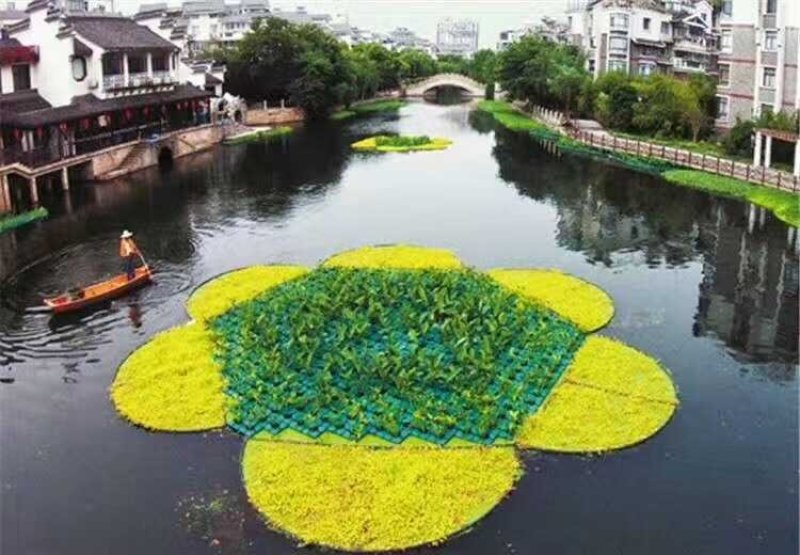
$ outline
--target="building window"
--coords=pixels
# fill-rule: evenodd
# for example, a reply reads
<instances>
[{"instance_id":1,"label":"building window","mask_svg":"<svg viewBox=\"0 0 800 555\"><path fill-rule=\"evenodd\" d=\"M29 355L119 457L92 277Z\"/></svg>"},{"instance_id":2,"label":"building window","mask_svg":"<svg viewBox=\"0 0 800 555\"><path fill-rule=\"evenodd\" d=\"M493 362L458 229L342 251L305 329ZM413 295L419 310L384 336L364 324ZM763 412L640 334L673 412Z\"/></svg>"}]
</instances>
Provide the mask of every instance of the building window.
<instances>
[{"instance_id":1,"label":"building window","mask_svg":"<svg viewBox=\"0 0 800 555\"><path fill-rule=\"evenodd\" d=\"M596 48L596 43L594 35L590 36L590 48Z\"/></svg>"},{"instance_id":2,"label":"building window","mask_svg":"<svg viewBox=\"0 0 800 555\"><path fill-rule=\"evenodd\" d=\"M721 12L723 15L730 16L732 15L732 0L723 0L721 6Z\"/></svg>"},{"instance_id":3,"label":"building window","mask_svg":"<svg viewBox=\"0 0 800 555\"><path fill-rule=\"evenodd\" d=\"M625 37L620 37L612 36L609 40L609 48L611 52L621 52L626 53L628 48L628 39Z\"/></svg>"},{"instance_id":4,"label":"building window","mask_svg":"<svg viewBox=\"0 0 800 555\"><path fill-rule=\"evenodd\" d=\"M760 110L760 114L762 115L766 114L773 113L774 110L773 105L769 104L761 104Z\"/></svg>"},{"instance_id":5,"label":"building window","mask_svg":"<svg viewBox=\"0 0 800 555\"><path fill-rule=\"evenodd\" d=\"M717 104L717 119L723 120L727 120L729 118L730 110L730 98L726 96L716 96Z\"/></svg>"},{"instance_id":6,"label":"building window","mask_svg":"<svg viewBox=\"0 0 800 555\"><path fill-rule=\"evenodd\" d=\"M720 51L728 53L732 52L732 31L729 29L724 29L721 31L720 42Z\"/></svg>"},{"instance_id":7,"label":"building window","mask_svg":"<svg viewBox=\"0 0 800 555\"><path fill-rule=\"evenodd\" d=\"M777 42L778 40L777 31L765 31L764 38L764 50L772 51L777 50Z\"/></svg>"},{"instance_id":8,"label":"building window","mask_svg":"<svg viewBox=\"0 0 800 555\"><path fill-rule=\"evenodd\" d=\"M144 73L147 71L146 64L146 60L145 56L131 55L130 53L128 56L128 70L129 74Z\"/></svg>"},{"instance_id":9,"label":"building window","mask_svg":"<svg viewBox=\"0 0 800 555\"><path fill-rule=\"evenodd\" d=\"M627 30L628 26L628 16L625 14L610 14L610 27L613 31L614 29L621 30Z\"/></svg>"},{"instance_id":10,"label":"building window","mask_svg":"<svg viewBox=\"0 0 800 555\"><path fill-rule=\"evenodd\" d=\"M730 84L730 64L725 64L719 63L719 71L718 86L723 87L728 87Z\"/></svg>"},{"instance_id":11,"label":"building window","mask_svg":"<svg viewBox=\"0 0 800 555\"><path fill-rule=\"evenodd\" d=\"M152 56L152 67L153 71L168 71L168 56L163 54L157 55Z\"/></svg>"},{"instance_id":12,"label":"building window","mask_svg":"<svg viewBox=\"0 0 800 555\"><path fill-rule=\"evenodd\" d=\"M102 55L102 67L104 76L115 75L120 75L123 73L122 64L122 55L114 52L107 52Z\"/></svg>"},{"instance_id":13,"label":"building window","mask_svg":"<svg viewBox=\"0 0 800 555\"><path fill-rule=\"evenodd\" d=\"M13 89L15 91L26 90L31 89L30 66L26 64L12 65Z\"/></svg>"},{"instance_id":14,"label":"building window","mask_svg":"<svg viewBox=\"0 0 800 555\"><path fill-rule=\"evenodd\" d=\"M608 71L611 72L619 71L626 72L627 70L627 63L623 60L609 60L608 65Z\"/></svg>"},{"instance_id":15,"label":"building window","mask_svg":"<svg viewBox=\"0 0 800 555\"><path fill-rule=\"evenodd\" d=\"M662 22L661 25L661 34L664 35L669 35L670 33L670 29L669 22Z\"/></svg>"},{"instance_id":16,"label":"building window","mask_svg":"<svg viewBox=\"0 0 800 555\"><path fill-rule=\"evenodd\" d=\"M655 68L655 64L643 63L639 65L638 70L639 75L648 76L654 73Z\"/></svg>"},{"instance_id":17,"label":"building window","mask_svg":"<svg viewBox=\"0 0 800 555\"><path fill-rule=\"evenodd\" d=\"M647 17L643 18L643 30L648 31L650 30L651 26L651 19Z\"/></svg>"},{"instance_id":18,"label":"building window","mask_svg":"<svg viewBox=\"0 0 800 555\"><path fill-rule=\"evenodd\" d=\"M86 62L85 58L78 56L74 56L71 61L72 76L75 81L82 81L87 77L87 71Z\"/></svg>"},{"instance_id":19,"label":"building window","mask_svg":"<svg viewBox=\"0 0 800 555\"><path fill-rule=\"evenodd\" d=\"M765 13L768 14L772 15L776 14L777 8L777 0L766 0L766 6Z\"/></svg>"},{"instance_id":20,"label":"building window","mask_svg":"<svg viewBox=\"0 0 800 555\"><path fill-rule=\"evenodd\" d=\"M763 71L762 86L766 88L775 88L776 76L776 69L773 67L765 67Z\"/></svg>"},{"instance_id":21,"label":"building window","mask_svg":"<svg viewBox=\"0 0 800 555\"><path fill-rule=\"evenodd\" d=\"M596 66L596 63L594 59L590 59L588 62L588 71L593 74L594 74Z\"/></svg>"}]
</instances>

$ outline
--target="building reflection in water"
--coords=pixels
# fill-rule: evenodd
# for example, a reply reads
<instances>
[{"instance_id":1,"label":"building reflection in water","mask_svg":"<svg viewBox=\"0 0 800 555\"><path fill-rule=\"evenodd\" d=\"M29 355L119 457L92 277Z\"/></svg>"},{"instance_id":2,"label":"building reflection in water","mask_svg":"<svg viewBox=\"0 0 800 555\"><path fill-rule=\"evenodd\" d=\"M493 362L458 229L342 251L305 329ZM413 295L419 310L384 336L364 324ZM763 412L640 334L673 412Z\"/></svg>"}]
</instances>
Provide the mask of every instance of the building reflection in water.
<instances>
[{"instance_id":1,"label":"building reflection in water","mask_svg":"<svg viewBox=\"0 0 800 555\"><path fill-rule=\"evenodd\" d=\"M560 156L553 147L501 129L496 132L494 155L500 167L500 176L515 187L520 194L553 204L558 214L556 237L558 244L570 250L584 253L589 262L612 267L635 265L679 267L691 262L702 264L702 278L693 329L694 335L715 337L724 342L735 358L744 362L796 362L798 353L798 230L778 220L765 210L749 204L688 189L679 190L657 177L573 156ZM777 380L793 380L797 374L791 365Z\"/></svg>"}]
</instances>

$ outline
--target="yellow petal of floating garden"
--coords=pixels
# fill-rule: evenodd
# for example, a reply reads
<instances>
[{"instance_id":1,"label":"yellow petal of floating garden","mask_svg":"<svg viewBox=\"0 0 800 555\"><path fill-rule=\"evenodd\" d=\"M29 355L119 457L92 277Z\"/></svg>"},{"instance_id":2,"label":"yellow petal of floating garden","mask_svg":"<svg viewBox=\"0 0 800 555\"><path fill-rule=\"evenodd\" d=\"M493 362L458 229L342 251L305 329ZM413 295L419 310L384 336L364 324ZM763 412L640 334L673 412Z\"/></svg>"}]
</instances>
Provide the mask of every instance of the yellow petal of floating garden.
<instances>
[{"instance_id":1,"label":"yellow petal of floating garden","mask_svg":"<svg viewBox=\"0 0 800 555\"><path fill-rule=\"evenodd\" d=\"M428 248L406 245L389 245L385 246L365 247L348 251L335 255L324 262L322 266L335 267L364 268L424 269L458 269L463 268L461 261L450 251L443 249Z\"/></svg>"},{"instance_id":2,"label":"yellow petal of floating garden","mask_svg":"<svg viewBox=\"0 0 800 555\"><path fill-rule=\"evenodd\" d=\"M539 270L497 269L487 272L490 276L504 286L522 296L546 307L575 324L584 332L596 331L606 325L612 319L614 312L613 300L602 289L581 279L556 270L545 269Z\"/></svg>"},{"instance_id":3,"label":"yellow petal of floating garden","mask_svg":"<svg viewBox=\"0 0 800 555\"><path fill-rule=\"evenodd\" d=\"M590 337L579 351L567 372L540 409L526 420L517 436L517 444L522 447L567 452L601 452L638 444L655 434L668 422L678 405L677 396L672 381L656 360L634 349L611 339L600 337Z\"/></svg>"},{"instance_id":4,"label":"yellow petal of floating garden","mask_svg":"<svg viewBox=\"0 0 800 555\"><path fill-rule=\"evenodd\" d=\"M122 365L111 387L111 396L118 411L134 423L149 429L164 431L198 431L212 429L224 426L226 400L221 369L213 358L214 347L210 332L200 324L189 324L160 334L132 354Z\"/></svg>"},{"instance_id":5,"label":"yellow petal of floating garden","mask_svg":"<svg viewBox=\"0 0 800 555\"><path fill-rule=\"evenodd\" d=\"M506 496L523 471L512 448L450 449L373 449L358 447L278 443L256 439L248 440L243 457L243 473L246 490L251 501L273 526L306 542L351 551L383 551L439 542L469 526L484 516Z\"/></svg>"},{"instance_id":6,"label":"yellow petal of floating garden","mask_svg":"<svg viewBox=\"0 0 800 555\"><path fill-rule=\"evenodd\" d=\"M308 273L308 268L296 266L254 266L230 272L214 279L203 285L192 294L187 303L187 311L195 320L206 321L222 314L237 304L249 300L266 291L278 285Z\"/></svg>"},{"instance_id":7,"label":"yellow petal of floating garden","mask_svg":"<svg viewBox=\"0 0 800 555\"><path fill-rule=\"evenodd\" d=\"M453 142L443 138L431 138L427 136L376 136L367 138L352 144L351 148L358 151L368 151L388 153L389 152L405 152L422 151L443 150L449 147Z\"/></svg>"},{"instance_id":8,"label":"yellow petal of floating garden","mask_svg":"<svg viewBox=\"0 0 800 555\"><path fill-rule=\"evenodd\" d=\"M671 378L655 359L621 342L602 336L590 336L576 355L574 360L563 379L568 382L605 390L623 395L673 404L678 404L677 395Z\"/></svg>"},{"instance_id":9,"label":"yellow petal of floating garden","mask_svg":"<svg viewBox=\"0 0 800 555\"><path fill-rule=\"evenodd\" d=\"M564 382L553 391L542 408L526 420L518 434L517 444L521 447L568 453L582 453L603 452L635 445L646 440L658 432L669 420L677 408L675 404L610 393L599 389Z\"/></svg>"}]
</instances>

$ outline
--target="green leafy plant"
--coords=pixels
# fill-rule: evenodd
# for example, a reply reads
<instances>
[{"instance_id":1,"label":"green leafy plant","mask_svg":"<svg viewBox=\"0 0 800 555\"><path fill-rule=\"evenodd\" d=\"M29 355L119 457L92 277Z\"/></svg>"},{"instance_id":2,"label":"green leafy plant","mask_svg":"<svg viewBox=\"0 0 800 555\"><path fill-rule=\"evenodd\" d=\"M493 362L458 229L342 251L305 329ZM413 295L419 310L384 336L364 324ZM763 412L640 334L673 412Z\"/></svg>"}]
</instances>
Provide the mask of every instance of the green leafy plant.
<instances>
[{"instance_id":1,"label":"green leafy plant","mask_svg":"<svg viewBox=\"0 0 800 555\"><path fill-rule=\"evenodd\" d=\"M485 276L471 271L334 269L323 267L300 279L291 281L219 317L212 324L219 344L218 357L223 366L234 408L231 425L248 435L264 430L275 434L289 427L316 438L322 428L354 441L368 434L399 442L411 434L442 444L455 436L484 443L512 439L514 430L554 385L584 337L573 325L549 312L521 300Z\"/></svg>"}]
</instances>

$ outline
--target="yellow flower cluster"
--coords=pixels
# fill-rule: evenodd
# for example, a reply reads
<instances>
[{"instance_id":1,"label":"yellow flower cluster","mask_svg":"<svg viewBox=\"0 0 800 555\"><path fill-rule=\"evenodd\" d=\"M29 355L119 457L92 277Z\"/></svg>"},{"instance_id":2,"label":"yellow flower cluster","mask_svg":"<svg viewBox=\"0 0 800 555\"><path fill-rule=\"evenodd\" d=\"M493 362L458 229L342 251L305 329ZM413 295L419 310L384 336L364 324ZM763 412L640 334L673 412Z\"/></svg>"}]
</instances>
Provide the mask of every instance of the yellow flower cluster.
<instances>
[{"instance_id":1,"label":"yellow flower cluster","mask_svg":"<svg viewBox=\"0 0 800 555\"><path fill-rule=\"evenodd\" d=\"M652 436L668 422L678 405L675 389L669 376L654 359L626 345L605 337L590 337L579 351L568 371L537 413L526 420L517 436L517 445L525 447L564 452L599 452L622 448L639 443Z\"/></svg>"},{"instance_id":2,"label":"yellow flower cluster","mask_svg":"<svg viewBox=\"0 0 800 555\"><path fill-rule=\"evenodd\" d=\"M308 268L293 266L279 266L254 266L230 272L207 283L195 291L187 302L187 310L194 319L200 321L206 321L224 313L236 304L249 300L275 286L308 273Z\"/></svg>"},{"instance_id":3,"label":"yellow flower cluster","mask_svg":"<svg viewBox=\"0 0 800 555\"><path fill-rule=\"evenodd\" d=\"M575 324L583 331L588 333L600 329L610 321L614 313L614 307L611 298L600 288L583 280L556 270L530 270L498 269L487 272L490 276L501 284L520 295L546 307Z\"/></svg>"},{"instance_id":4,"label":"yellow flower cluster","mask_svg":"<svg viewBox=\"0 0 800 555\"><path fill-rule=\"evenodd\" d=\"M278 443L255 438L247 443L243 458L243 474L247 493L253 503L272 524L303 541L349 551L370 551L400 549L441 541L470 525L488 513L512 488L523 472L513 448L444 449L374 449L358 447Z\"/></svg>"},{"instance_id":5,"label":"yellow flower cluster","mask_svg":"<svg viewBox=\"0 0 800 555\"><path fill-rule=\"evenodd\" d=\"M417 145L394 146L377 144L377 137L371 137L352 144L351 148L358 151L391 152L433 151L447 149L453 142L443 138L432 138L431 142Z\"/></svg>"},{"instance_id":6,"label":"yellow flower cluster","mask_svg":"<svg viewBox=\"0 0 800 555\"><path fill-rule=\"evenodd\" d=\"M443 249L435 249L404 245L392 245L388 246L366 247L340 253L323 262L323 266L358 268L424 269L432 268L445 269L456 269L464 267L461 262L451 251Z\"/></svg>"},{"instance_id":7,"label":"yellow flower cluster","mask_svg":"<svg viewBox=\"0 0 800 555\"><path fill-rule=\"evenodd\" d=\"M203 325L190 324L160 333L144 347L136 351L123 363L111 388L111 396L118 411L134 423L149 429L164 431L199 431L225 426L225 411L226 401L223 391L224 385L220 367L213 360L213 343L209 332Z\"/></svg>"}]
</instances>

